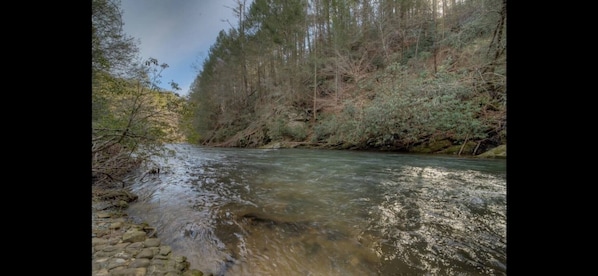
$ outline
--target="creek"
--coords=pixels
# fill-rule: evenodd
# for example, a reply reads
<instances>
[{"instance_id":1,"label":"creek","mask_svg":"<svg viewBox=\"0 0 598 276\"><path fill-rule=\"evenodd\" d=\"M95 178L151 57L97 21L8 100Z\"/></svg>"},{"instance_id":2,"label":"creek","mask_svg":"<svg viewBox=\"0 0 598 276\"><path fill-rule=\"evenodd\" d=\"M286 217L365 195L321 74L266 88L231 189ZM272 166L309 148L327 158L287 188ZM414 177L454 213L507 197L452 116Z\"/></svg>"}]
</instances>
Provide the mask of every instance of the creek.
<instances>
[{"instance_id":1,"label":"creek","mask_svg":"<svg viewBox=\"0 0 598 276\"><path fill-rule=\"evenodd\" d=\"M127 186L140 198L127 209L129 217L156 227L158 237L177 254L186 256L192 268L216 275L506 275L506 160L468 158L448 156L334 150L210 148L185 144L168 145L169 154L155 160L161 167L160 174L146 174L133 178Z\"/></svg>"}]
</instances>

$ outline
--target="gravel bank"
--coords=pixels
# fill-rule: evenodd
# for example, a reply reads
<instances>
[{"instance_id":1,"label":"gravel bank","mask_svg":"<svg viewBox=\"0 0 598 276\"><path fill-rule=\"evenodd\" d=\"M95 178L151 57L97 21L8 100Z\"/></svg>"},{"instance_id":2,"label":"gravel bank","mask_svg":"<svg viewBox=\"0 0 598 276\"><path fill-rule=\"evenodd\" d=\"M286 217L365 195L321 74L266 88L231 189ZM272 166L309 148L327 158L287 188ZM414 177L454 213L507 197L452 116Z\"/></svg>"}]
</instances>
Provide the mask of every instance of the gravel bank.
<instances>
[{"instance_id":1,"label":"gravel bank","mask_svg":"<svg viewBox=\"0 0 598 276\"><path fill-rule=\"evenodd\" d=\"M136 200L137 196L122 189L105 189L94 187L92 191L92 276L114 276L118 275L145 276L172 276L176 275L193 276L205 275L200 271L190 268L185 256L173 255L170 246L162 244L160 240L155 234L155 229L146 224L137 224L129 220L124 210L128 207L128 203Z\"/></svg>"}]
</instances>

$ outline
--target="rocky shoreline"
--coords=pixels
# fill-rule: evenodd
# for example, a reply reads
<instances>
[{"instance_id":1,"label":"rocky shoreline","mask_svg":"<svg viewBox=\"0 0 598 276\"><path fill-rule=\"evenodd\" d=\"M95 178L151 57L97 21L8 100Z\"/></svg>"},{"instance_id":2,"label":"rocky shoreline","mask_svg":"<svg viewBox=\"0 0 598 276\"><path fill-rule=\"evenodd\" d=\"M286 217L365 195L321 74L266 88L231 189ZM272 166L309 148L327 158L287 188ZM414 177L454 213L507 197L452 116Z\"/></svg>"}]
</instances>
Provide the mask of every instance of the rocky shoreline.
<instances>
[{"instance_id":1,"label":"rocky shoreline","mask_svg":"<svg viewBox=\"0 0 598 276\"><path fill-rule=\"evenodd\" d=\"M127 216L125 211L129 203L137 199L137 196L123 189L92 187L92 271L91 276L173 276L177 275L190 276L199 276L204 275L201 271L194 269L189 269L189 263L185 256L173 255L170 246L161 243L160 239L156 235L156 229L146 224L133 223Z\"/></svg>"},{"instance_id":2,"label":"rocky shoreline","mask_svg":"<svg viewBox=\"0 0 598 276\"><path fill-rule=\"evenodd\" d=\"M173 255L170 246L161 243L160 239L156 235L156 229L146 224L133 222L127 215L125 211L129 203L137 200L137 196L124 189L92 186L92 276L113 276L120 275L143 276L172 276L177 275L192 276L205 275L200 270L190 269L190 265L185 256ZM475 157L486 158L506 158L506 144Z\"/></svg>"}]
</instances>

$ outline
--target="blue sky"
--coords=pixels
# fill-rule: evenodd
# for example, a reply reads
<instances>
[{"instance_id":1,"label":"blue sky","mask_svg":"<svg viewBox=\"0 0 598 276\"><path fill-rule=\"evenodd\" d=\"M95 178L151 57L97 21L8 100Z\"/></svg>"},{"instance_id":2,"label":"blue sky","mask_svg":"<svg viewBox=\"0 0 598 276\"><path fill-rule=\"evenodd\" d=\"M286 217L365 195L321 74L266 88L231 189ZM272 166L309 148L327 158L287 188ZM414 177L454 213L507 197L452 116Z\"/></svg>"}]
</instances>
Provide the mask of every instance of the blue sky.
<instances>
[{"instance_id":1,"label":"blue sky","mask_svg":"<svg viewBox=\"0 0 598 276\"><path fill-rule=\"evenodd\" d=\"M210 48L214 43L218 34L222 30L228 31L233 26L237 25L238 21L234 15L232 8L236 6L237 0L121 0L121 7L123 11L124 31L127 35L134 37L139 43L140 57L144 59L151 57L157 59L160 64L166 63L170 66L162 72L161 86L170 90L169 82L173 81L179 84L180 90L175 92L182 96L188 95L190 86L200 70L204 60L207 56ZM248 6L252 1L247 1ZM230 22L222 22L226 19Z\"/></svg>"}]
</instances>

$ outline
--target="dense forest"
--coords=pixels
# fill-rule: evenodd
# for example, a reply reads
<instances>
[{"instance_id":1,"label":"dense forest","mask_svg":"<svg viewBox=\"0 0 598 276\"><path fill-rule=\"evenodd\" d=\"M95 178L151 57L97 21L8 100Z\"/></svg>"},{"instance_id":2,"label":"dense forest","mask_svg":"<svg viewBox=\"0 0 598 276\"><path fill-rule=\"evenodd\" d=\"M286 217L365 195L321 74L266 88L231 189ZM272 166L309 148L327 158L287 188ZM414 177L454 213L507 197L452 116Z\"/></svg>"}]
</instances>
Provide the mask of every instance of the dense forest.
<instances>
[{"instance_id":1,"label":"dense forest","mask_svg":"<svg viewBox=\"0 0 598 276\"><path fill-rule=\"evenodd\" d=\"M92 0L92 170L94 183L121 182L126 173L159 152L163 143L180 142L227 147L304 147L381 150L476 155L499 145L506 145L506 0L237 0L231 11L238 19L229 29L220 32L186 97L179 96L176 91L180 89L176 83L170 83L172 90L160 89L160 73L169 67L154 58L141 59L134 39L123 32L122 12L119 0Z\"/></svg>"},{"instance_id":2,"label":"dense forest","mask_svg":"<svg viewBox=\"0 0 598 276\"><path fill-rule=\"evenodd\" d=\"M252 1L238 0L233 12L238 18L238 25L226 31L221 31L191 89L189 99L193 108L186 121L185 133L191 142L215 146L258 147L270 144L350 149L373 149L418 152L456 152L460 154L474 155L506 142L506 0L258 0Z\"/></svg>"}]
</instances>

